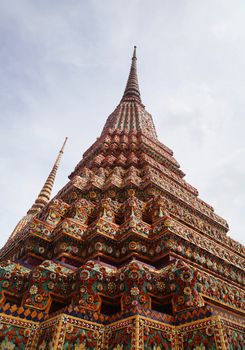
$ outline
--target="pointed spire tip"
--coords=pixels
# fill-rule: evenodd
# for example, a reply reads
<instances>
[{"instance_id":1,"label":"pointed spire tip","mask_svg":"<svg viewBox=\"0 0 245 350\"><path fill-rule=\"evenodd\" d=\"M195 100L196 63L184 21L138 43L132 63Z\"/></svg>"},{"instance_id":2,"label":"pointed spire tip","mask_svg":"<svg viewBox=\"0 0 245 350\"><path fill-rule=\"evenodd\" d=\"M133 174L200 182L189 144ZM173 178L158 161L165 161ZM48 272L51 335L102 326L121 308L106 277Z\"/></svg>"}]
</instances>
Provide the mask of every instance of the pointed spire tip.
<instances>
[{"instance_id":1,"label":"pointed spire tip","mask_svg":"<svg viewBox=\"0 0 245 350\"><path fill-rule=\"evenodd\" d=\"M126 86L122 100L125 98L132 97L137 98L140 103L141 101L139 87L137 73L137 63L136 50L136 46L134 46L134 48L132 60L129 74Z\"/></svg>"},{"instance_id":2,"label":"pointed spire tip","mask_svg":"<svg viewBox=\"0 0 245 350\"><path fill-rule=\"evenodd\" d=\"M137 46L134 46L133 56L132 59L136 58L137 60L136 53Z\"/></svg>"},{"instance_id":3,"label":"pointed spire tip","mask_svg":"<svg viewBox=\"0 0 245 350\"><path fill-rule=\"evenodd\" d=\"M68 139L68 137L65 137L65 138L64 142L60 151L61 152L63 153L64 149L65 146Z\"/></svg>"},{"instance_id":4,"label":"pointed spire tip","mask_svg":"<svg viewBox=\"0 0 245 350\"><path fill-rule=\"evenodd\" d=\"M30 209L27 213L27 214L31 214L33 215L40 211L49 201L50 199L51 193L54 183L57 171L60 164L61 158L64 152L65 145L68 138L66 137L61 149L60 150L53 167L47 179L38 196L36 200Z\"/></svg>"}]
</instances>

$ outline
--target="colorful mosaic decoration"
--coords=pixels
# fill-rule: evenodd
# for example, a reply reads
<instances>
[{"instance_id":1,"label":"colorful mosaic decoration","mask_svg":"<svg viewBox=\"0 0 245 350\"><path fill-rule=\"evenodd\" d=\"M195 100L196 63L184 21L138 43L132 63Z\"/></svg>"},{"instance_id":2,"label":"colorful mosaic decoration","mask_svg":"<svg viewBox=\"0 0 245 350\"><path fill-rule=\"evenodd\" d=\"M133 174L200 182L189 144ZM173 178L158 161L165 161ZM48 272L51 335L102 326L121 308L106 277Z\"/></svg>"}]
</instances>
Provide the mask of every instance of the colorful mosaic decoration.
<instances>
[{"instance_id":1,"label":"colorful mosaic decoration","mask_svg":"<svg viewBox=\"0 0 245 350\"><path fill-rule=\"evenodd\" d=\"M0 350L85 350L132 350L245 350L244 323L244 288L245 250L243 246L229 237L227 222L215 213L212 207L199 198L197 190L185 181L184 174L170 149L158 140L152 117L146 110L141 100L137 75L137 60L135 47L127 84L120 103L108 118L100 136L86 152L69 177L69 182L50 200L51 192L66 140L40 193L31 208L18 224L0 253Z\"/></svg>"}]
</instances>

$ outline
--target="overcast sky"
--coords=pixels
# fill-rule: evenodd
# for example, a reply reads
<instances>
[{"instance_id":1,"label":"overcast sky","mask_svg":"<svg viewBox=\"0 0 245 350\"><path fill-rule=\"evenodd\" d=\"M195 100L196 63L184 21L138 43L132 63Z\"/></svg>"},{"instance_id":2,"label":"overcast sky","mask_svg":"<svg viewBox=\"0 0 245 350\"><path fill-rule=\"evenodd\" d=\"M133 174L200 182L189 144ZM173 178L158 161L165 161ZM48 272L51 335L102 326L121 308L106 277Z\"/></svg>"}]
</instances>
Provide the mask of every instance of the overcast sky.
<instances>
[{"instance_id":1,"label":"overcast sky","mask_svg":"<svg viewBox=\"0 0 245 350\"><path fill-rule=\"evenodd\" d=\"M173 149L175 157L186 174L186 180L198 189L201 198L214 206L216 213L224 217L229 223L231 237L245 243L245 214L244 209L245 183L245 79L245 1L215 0L122 0L85 1L73 0L0 0L0 134L0 246L4 244L17 222L32 205L50 170L65 136L69 137L56 182L53 195L68 181L67 177L81 158L83 153L99 136L106 119L120 101L127 79L133 46L137 44L139 82L143 102L153 117L160 141Z\"/></svg>"}]
</instances>

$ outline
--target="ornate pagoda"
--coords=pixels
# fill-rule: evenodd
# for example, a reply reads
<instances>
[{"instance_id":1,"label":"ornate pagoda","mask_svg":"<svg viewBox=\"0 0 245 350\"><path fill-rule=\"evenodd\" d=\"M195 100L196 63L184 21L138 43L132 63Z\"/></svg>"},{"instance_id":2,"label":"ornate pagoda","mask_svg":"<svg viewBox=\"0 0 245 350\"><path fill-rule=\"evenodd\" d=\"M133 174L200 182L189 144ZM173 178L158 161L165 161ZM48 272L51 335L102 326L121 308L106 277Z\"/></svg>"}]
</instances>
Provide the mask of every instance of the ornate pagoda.
<instances>
[{"instance_id":1,"label":"ornate pagoda","mask_svg":"<svg viewBox=\"0 0 245 350\"><path fill-rule=\"evenodd\" d=\"M244 247L229 237L227 222L215 213L212 207L198 197L198 191L184 180L184 174L170 149L158 140L152 118L142 103L138 84L135 47L127 84L120 103L108 118L100 137L84 154L82 159L69 177L69 182L50 200L51 191L63 150L63 146L43 188L33 206L19 223L0 253L0 350L29 349L89 350L96 349L121 350L171 350L241 350L245 348L244 329Z\"/></svg>"}]
</instances>

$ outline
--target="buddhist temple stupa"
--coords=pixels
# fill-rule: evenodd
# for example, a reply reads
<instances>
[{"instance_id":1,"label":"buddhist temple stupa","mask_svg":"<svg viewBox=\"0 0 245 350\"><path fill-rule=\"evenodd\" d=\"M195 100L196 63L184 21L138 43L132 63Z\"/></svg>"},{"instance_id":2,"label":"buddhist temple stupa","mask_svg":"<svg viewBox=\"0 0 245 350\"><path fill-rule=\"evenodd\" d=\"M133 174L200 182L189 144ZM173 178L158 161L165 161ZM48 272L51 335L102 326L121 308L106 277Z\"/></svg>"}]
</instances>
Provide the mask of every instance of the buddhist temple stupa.
<instances>
[{"instance_id":1,"label":"buddhist temple stupa","mask_svg":"<svg viewBox=\"0 0 245 350\"><path fill-rule=\"evenodd\" d=\"M55 177L64 149L63 145L49 176L33 206L18 224L0 253L0 350L55 350L100 350L245 350L244 327L244 247L228 236L228 223L215 213L212 207L199 198L197 190L184 180L185 175L170 149L159 141L152 118L142 103L137 74L136 47L134 49L129 77L120 103L108 118L100 136L86 152L69 177L69 181L54 198L50 198Z\"/></svg>"}]
</instances>

